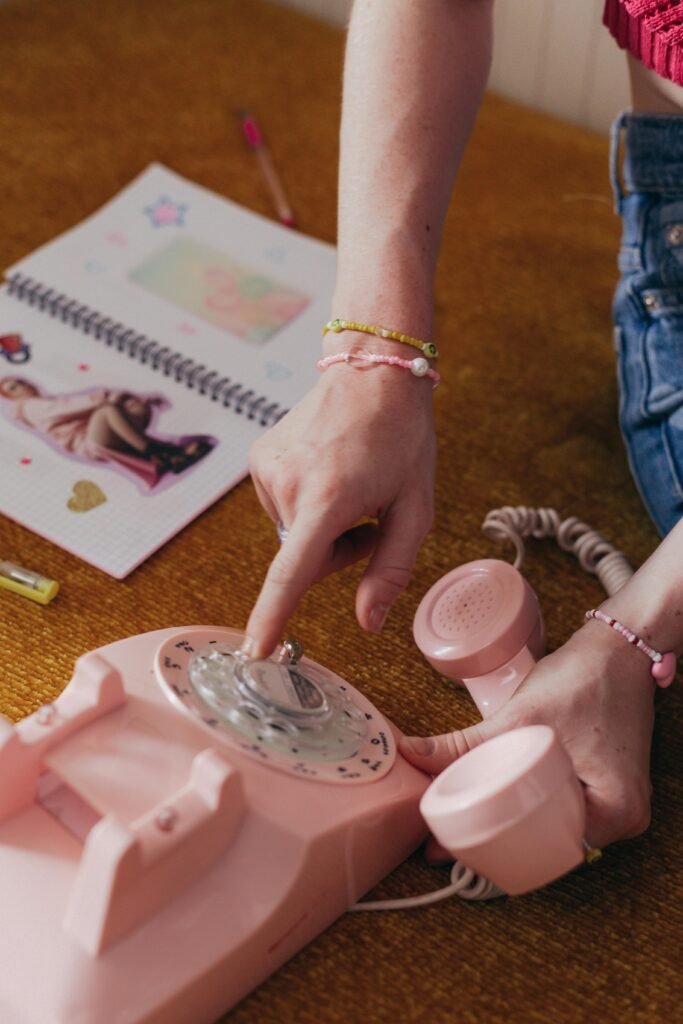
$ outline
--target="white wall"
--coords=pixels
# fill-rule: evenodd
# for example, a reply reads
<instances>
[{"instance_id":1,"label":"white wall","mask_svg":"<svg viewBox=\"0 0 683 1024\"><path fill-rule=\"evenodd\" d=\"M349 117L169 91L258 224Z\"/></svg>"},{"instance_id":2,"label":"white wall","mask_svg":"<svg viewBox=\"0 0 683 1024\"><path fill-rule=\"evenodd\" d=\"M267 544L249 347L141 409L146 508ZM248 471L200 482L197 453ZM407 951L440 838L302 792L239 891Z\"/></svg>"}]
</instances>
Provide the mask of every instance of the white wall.
<instances>
[{"instance_id":1,"label":"white wall","mask_svg":"<svg viewBox=\"0 0 683 1024\"><path fill-rule=\"evenodd\" d=\"M498 0L495 10L494 59L489 86L492 90L531 106L605 134L614 116L629 103L629 90L625 56L602 23L602 3L598 0Z\"/></svg>"},{"instance_id":2,"label":"white wall","mask_svg":"<svg viewBox=\"0 0 683 1024\"><path fill-rule=\"evenodd\" d=\"M602 0L496 0L494 58L489 86L493 91L605 134L614 115L630 103L625 57L601 23ZM347 21L353 0L278 0L278 2L315 14L335 24L344 25Z\"/></svg>"}]
</instances>

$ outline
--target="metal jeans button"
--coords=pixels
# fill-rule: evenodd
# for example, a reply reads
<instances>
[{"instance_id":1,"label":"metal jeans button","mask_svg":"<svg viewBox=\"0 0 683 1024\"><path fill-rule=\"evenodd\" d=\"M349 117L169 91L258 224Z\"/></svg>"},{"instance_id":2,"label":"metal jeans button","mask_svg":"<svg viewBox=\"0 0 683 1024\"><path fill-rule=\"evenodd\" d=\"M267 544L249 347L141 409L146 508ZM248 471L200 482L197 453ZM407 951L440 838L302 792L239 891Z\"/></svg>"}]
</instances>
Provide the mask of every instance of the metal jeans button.
<instances>
[{"instance_id":1,"label":"metal jeans button","mask_svg":"<svg viewBox=\"0 0 683 1024\"><path fill-rule=\"evenodd\" d=\"M666 241L668 245L676 246L677 245L683 244L683 223L678 223L669 226L666 231Z\"/></svg>"}]
</instances>

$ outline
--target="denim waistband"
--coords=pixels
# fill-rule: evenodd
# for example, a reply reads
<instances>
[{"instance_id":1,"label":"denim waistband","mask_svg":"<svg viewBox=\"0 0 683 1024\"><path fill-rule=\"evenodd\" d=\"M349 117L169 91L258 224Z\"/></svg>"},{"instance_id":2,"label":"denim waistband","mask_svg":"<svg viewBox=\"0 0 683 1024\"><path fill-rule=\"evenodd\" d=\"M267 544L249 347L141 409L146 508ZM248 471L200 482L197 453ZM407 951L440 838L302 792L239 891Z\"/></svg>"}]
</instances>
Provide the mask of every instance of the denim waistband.
<instances>
[{"instance_id":1,"label":"denim waistband","mask_svg":"<svg viewBox=\"0 0 683 1024\"><path fill-rule=\"evenodd\" d=\"M611 133L611 157L610 162L612 183L618 208L623 194L619 178L619 154L621 137L625 133L625 147L622 170L623 182L629 192L683 193L683 116L663 114L622 113L614 122Z\"/></svg>"}]
</instances>

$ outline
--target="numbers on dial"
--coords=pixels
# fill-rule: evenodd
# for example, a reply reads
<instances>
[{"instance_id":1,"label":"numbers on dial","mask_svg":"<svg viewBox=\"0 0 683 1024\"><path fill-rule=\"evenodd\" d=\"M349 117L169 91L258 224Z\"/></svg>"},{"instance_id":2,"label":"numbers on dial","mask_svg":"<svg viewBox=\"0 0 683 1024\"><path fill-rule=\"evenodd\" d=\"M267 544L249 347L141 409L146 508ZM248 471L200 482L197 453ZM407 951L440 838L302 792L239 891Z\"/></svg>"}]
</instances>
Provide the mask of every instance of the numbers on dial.
<instances>
[{"instance_id":1,"label":"numbers on dial","mask_svg":"<svg viewBox=\"0 0 683 1024\"><path fill-rule=\"evenodd\" d=\"M322 734L316 722L293 722L279 709L277 715L265 711L252 699L241 699L238 681L230 700L224 706L206 702L190 677L190 668L207 648L214 649L211 660L238 649L243 635L235 631L197 627L177 634L161 645L156 654L154 672L166 696L203 728L245 756L273 769L312 781L347 785L370 782L382 777L390 770L396 756L396 745L388 724L364 696L317 663L305 658L296 667L328 695L335 715L333 724Z\"/></svg>"}]
</instances>

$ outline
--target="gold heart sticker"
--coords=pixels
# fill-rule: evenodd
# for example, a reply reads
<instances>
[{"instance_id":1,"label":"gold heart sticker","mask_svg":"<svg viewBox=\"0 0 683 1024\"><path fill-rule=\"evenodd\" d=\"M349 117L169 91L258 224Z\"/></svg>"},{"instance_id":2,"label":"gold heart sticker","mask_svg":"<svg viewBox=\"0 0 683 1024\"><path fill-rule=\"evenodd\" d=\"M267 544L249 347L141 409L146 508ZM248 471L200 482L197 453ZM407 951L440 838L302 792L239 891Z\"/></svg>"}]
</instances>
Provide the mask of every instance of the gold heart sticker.
<instances>
[{"instance_id":1,"label":"gold heart sticker","mask_svg":"<svg viewBox=\"0 0 683 1024\"><path fill-rule=\"evenodd\" d=\"M103 491L93 481L81 480L75 483L73 487L73 493L66 503L69 510L80 513L86 512L106 502L107 498Z\"/></svg>"}]
</instances>

